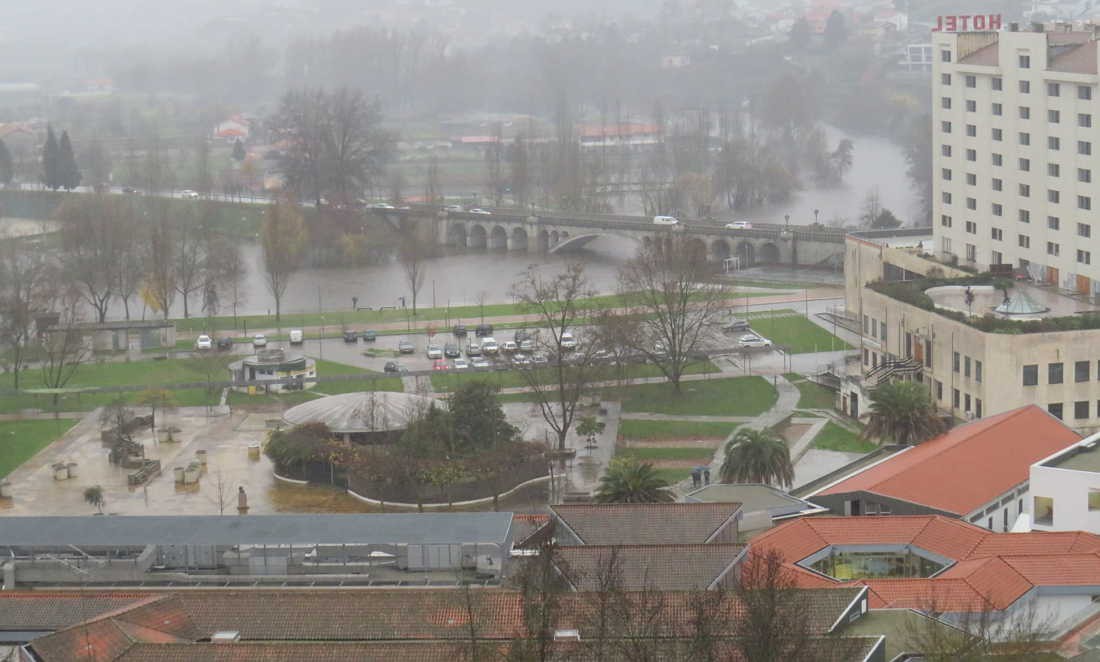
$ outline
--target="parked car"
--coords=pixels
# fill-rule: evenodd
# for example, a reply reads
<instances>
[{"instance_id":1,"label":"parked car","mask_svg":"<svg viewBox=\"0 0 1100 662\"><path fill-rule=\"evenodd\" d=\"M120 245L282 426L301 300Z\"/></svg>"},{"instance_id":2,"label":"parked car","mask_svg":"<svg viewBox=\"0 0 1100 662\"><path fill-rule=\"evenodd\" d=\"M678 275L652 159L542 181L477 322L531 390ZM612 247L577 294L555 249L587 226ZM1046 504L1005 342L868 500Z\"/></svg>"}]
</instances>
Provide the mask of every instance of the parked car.
<instances>
[{"instance_id":1,"label":"parked car","mask_svg":"<svg viewBox=\"0 0 1100 662\"><path fill-rule=\"evenodd\" d=\"M503 341L500 345L500 351L507 353L514 353L518 348L518 344L514 341Z\"/></svg>"},{"instance_id":2,"label":"parked car","mask_svg":"<svg viewBox=\"0 0 1100 662\"><path fill-rule=\"evenodd\" d=\"M482 355L482 352L480 344L475 342L471 342L467 344L466 353L469 358L479 357Z\"/></svg>"},{"instance_id":3,"label":"parked car","mask_svg":"<svg viewBox=\"0 0 1100 662\"><path fill-rule=\"evenodd\" d=\"M198 350L210 350L213 346L213 340L209 335L203 334L198 336L195 342L195 348Z\"/></svg>"},{"instance_id":4,"label":"parked car","mask_svg":"<svg viewBox=\"0 0 1100 662\"><path fill-rule=\"evenodd\" d=\"M577 341L574 335L571 331L564 331L561 335L560 341L561 349L570 350L577 348Z\"/></svg>"},{"instance_id":5,"label":"parked car","mask_svg":"<svg viewBox=\"0 0 1100 662\"><path fill-rule=\"evenodd\" d=\"M762 348L770 348L773 343L769 340L760 336L752 334L747 334L740 337L738 343L741 348L749 349Z\"/></svg>"},{"instance_id":6,"label":"parked car","mask_svg":"<svg viewBox=\"0 0 1100 662\"><path fill-rule=\"evenodd\" d=\"M401 338L398 343L398 349L399 353L406 354L411 354L415 352L415 344L407 338Z\"/></svg>"},{"instance_id":7,"label":"parked car","mask_svg":"<svg viewBox=\"0 0 1100 662\"><path fill-rule=\"evenodd\" d=\"M233 338L229 336L224 336L217 338L216 343L217 349L222 350L230 350L233 348L234 342Z\"/></svg>"},{"instance_id":8,"label":"parked car","mask_svg":"<svg viewBox=\"0 0 1100 662\"><path fill-rule=\"evenodd\" d=\"M369 209L378 210L391 210L395 209L394 205L388 203L380 202L376 202L378 203L373 203L367 206Z\"/></svg>"},{"instance_id":9,"label":"parked car","mask_svg":"<svg viewBox=\"0 0 1100 662\"><path fill-rule=\"evenodd\" d=\"M750 324L748 321L735 318L723 325L722 329L726 332L742 332L750 330Z\"/></svg>"},{"instance_id":10,"label":"parked car","mask_svg":"<svg viewBox=\"0 0 1100 662\"><path fill-rule=\"evenodd\" d=\"M655 356L659 357L663 357L667 356L667 347L663 342L659 341L654 343L653 352Z\"/></svg>"},{"instance_id":11,"label":"parked car","mask_svg":"<svg viewBox=\"0 0 1100 662\"><path fill-rule=\"evenodd\" d=\"M733 221L735 222L728 223L723 226L727 229L735 230L744 229L752 229L752 223L747 221Z\"/></svg>"},{"instance_id":12,"label":"parked car","mask_svg":"<svg viewBox=\"0 0 1100 662\"><path fill-rule=\"evenodd\" d=\"M534 350L535 344L533 340L529 338L527 338L519 342L518 346L521 351L529 352Z\"/></svg>"},{"instance_id":13,"label":"parked car","mask_svg":"<svg viewBox=\"0 0 1100 662\"><path fill-rule=\"evenodd\" d=\"M490 324L481 324L476 327L475 331L475 335L479 337L485 337L493 335L493 326Z\"/></svg>"},{"instance_id":14,"label":"parked car","mask_svg":"<svg viewBox=\"0 0 1100 662\"><path fill-rule=\"evenodd\" d=\"M490 336L482 338L481 347L482 352L487 355L493 355L498 353L500 348L496 340Z\"/></svg>"},{"instance_id":15,"label":"parked car","mask_svg":"<svg viewBox=\"0 0 1100 662\"><path fill-rule=\"evenodd\" d=\"M485 215L491 215L492 213L491 211L480 208L471 208L468 213L472 214Z\"/></svg>"},{"instance_id":16,"label":"parked car","mask_svg":"<svg viewBox=\"0 0 1100 662\"><path fill-rule=\"evenodd\" d=\"M492 365L489 360L483 357L478 357L472 361L471 366L476 369L488 369L492 367Z\"/></svg>"},{"instance_id":17,"label":"parked car","mask_svg":"<svg viewBox=\"0 0 1100 662\"><path fill-rule=\"evenodd\" d=\"M443 352L442 348L437 345L429 345L426 352L427 358L432 359L443 359Z\"/></svg>"},{"instance_id":18,"label":"parked car","mask_svg":"<svg viewBox=\"0 0 1100 662\"><path fill-rule=\"evenodd\" d=\"M539 352L531 355L531 360L533 364L538 365L545 365L549 363L549 360L546 354Z\"/></svg>"},{"instance_id":19,"label":"parked car","mask_svg":"<svg viewBox=\"0 0 1100 662\"><path fill-rule=\"evenodd\" d=\"M262 348L267 346L267 340L265 334L259 333L253 336L252 340L252 344L254 348Z\"/></svg>"},{"instance_id":20,"label":"parked car","mask_svg":"<svg viewBox=\"0 0 1100 662\"><path fill-rule=\"evenodd\" d=\"M457 358L461 356L461 352L460 348L457 344L453 343L445 343L443 350L444 357L449 358Z\"/></svg>"},{"instance_id":21,"label":"parked car","mask_svg":"<svg viewBox=\"0 0 1100 662\"><path fill-rule=\"evenodd\" d=\"M470 364L468 360L464 358L458 357L453 360L452 364L454 369L459 370L465 370L469 368Z\"/></svg>"},{"instance_id":22,"label":"parked car","mask_svg":"<svg viewBox=\"0 0 1100 662\"><path fill-rule=\"evenodd\" d=\"M352 330L347 330L343 332L343 339L345 343L357 343L359 339L359 332Z\"/></svg>"},{"instance_id":23,"label":"parked car","mask_svg":"<svg viewBox=\"0 0 1100 662\"><path fill-rule=\"evenodd\" d=\"M659 215L653 217L653 223L656 225L678 225L679 221L675 217L669 216L663 216Z\"/></svg>"},{"instance_id":24,"label":"parked car","mask_svg":"<svg viewBox=\"0 0 1100 662\"><path fill-rule=\"evenodd\" d=\"M363 332L361 337L364 342L375 342L377 338L377 332L373 330L368 330Z\"/></svg>"},{"instance_id":25,"label":"parked car","mask_svg":"<svg viewBox=\"0 0 1100 662\"><path fill-rule=\"evenodd\" d=\"M123 186L122 188L122 192L128 194L132 194L136 193L136 189L132 187L128 186Z\"/></svg>"},{"instance_id":26,"label":"parked car","mask_svg":"<svg viewBox=\"0 0 1100 662\"><path fill-rule=\"evenodd\" d=\"M455 325L452 329L452 335L457 338L467 337L468 331L464 325Z\"/></svg>"},{"instance_id":27,"label":"parked car","mask_svg":"<svg viewBox=\"0 0 1100 662\"><path fill-rule=\"evenodd\" d=\"M303 343L304 339L304 332L300 329L292 329L289 333L289 341L291 345L299 345Z\"/></svg>"},{"instance_id":28,"label":"parked car","mask_svg":"<svg viewBox=\"0 0 1100 662\"><path fill-rule=\"evenodd\" d=\"M441 359L436 359L433 364L433 371L444 371L449 370L449 365L445 360Z\"/></svg>"},{"instance_id":29,"label":"parked car","mask_svg":"<svg viewBox=\"0 0 1100 662\"><path fill-rule=\"evenodd\" d=\"M463 212L466 210L461 205L453 204L451 205L445 205L441 210L448 212Z\"/></svg>"},{"instance_id":30,"label":"parked car","mask_svg":"<svg viewBox=\"0 0 1100 662\"><path fill-rule=\"evenodd\" d=\"M516 353L512 359L512 363L517 366L530 366L532 363L532 359L528 355L521 353Z\"/></svg>"},{"instance_id":31,"label":"parked car","mask_svg":"<svg viewBox=\"0 0 1100 662\"><path fill-rule=\"evenodd\" d=\"M200 196L198 192L188 189L184 189L186 190L181 191L181 197L188 199L198 199Z\"/></svg>"},{"instance_id":32,"label":"parked car","mask_svg":"<svg viewBox=\"0 0 1100 662\"><path fill-rule=\"evenodd\" d=\"M394 361L388 361L384 367L384 373L401 373L406 371L398 362Z\"/></svg>"},{"instance_id":33,"label":"parked car","mask_svg":"<svg viewBox=\"0 0 1100 662\"><path fill-rule=\"evenodd\" d=\"M527 339L531 338L530 332L525 329L515 329L513 336L514 341L518 344Z\"/></svg>"}]
</instances>

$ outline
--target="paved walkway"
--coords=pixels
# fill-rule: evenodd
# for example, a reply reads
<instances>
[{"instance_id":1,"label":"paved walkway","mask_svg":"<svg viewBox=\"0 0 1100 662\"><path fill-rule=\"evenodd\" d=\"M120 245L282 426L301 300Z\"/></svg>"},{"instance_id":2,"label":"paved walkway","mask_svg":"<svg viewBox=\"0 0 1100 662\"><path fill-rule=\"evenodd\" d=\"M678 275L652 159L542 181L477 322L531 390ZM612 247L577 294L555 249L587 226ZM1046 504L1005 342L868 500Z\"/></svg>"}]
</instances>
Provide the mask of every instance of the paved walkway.
<instances>
[{"instance_id":1,"label":"paved walkway","mask_svg":"<svg viewBox=\"0 0 1100 662\"><path fill-rule=\"evenodd\" d=\"M671 421L709 422L726 423L746 423L755 420L755 417L747 416L721 416L699 415L676 415L644 413L625 413L620 417L625 420Z\"/></svg>"}]
</instances>

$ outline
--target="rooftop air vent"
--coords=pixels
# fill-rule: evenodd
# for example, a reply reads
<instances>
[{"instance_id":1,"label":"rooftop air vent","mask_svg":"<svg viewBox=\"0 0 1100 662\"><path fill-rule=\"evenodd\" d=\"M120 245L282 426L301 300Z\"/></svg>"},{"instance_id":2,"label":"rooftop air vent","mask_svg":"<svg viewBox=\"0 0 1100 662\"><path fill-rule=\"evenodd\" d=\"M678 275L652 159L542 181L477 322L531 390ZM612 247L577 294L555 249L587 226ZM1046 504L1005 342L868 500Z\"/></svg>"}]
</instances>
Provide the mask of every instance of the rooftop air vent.
<instances>
[{"instance_id":1,"label":"rooftop air vent","mask_svg":"<svg viewBox=\"0 0 1100 662\"><path fill-rule=\"evenodd\" d=\"M575 629L561 629L559 630L555 630L554 635L554 641L575 641L579 642L581 638L579 630Z\"/></svg>"},{"instance_id":2,"label":"rooftop air vent","mask_svg":"<svg viewBox=\"0 0 1100 662\"><path fill-rule=\"evenodd\" d=\"M217 644L222 644L235 643L240 641L240 631L217 631L211 637L211 642Z\"/></svg>"}]
</instances>

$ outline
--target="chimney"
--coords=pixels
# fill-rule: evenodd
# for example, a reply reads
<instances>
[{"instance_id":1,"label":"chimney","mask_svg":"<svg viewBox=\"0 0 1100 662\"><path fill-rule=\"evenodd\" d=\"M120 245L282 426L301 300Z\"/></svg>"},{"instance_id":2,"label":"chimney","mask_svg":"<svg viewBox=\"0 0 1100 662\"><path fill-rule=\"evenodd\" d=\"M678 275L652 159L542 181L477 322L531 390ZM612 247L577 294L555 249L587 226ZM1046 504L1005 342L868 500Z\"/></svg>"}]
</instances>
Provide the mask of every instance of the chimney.
<instances>
[{"instance_id":1,"label":"chimney","mask_svg":"<svg viewBox=\"0 0 1100 662\"><path fill-rule=\"evenodd\" d=\"M211 637L211 642L217 644L225 644L236 643L240 641L240 631L217 631Z\"/></svg>"}]
</instances>

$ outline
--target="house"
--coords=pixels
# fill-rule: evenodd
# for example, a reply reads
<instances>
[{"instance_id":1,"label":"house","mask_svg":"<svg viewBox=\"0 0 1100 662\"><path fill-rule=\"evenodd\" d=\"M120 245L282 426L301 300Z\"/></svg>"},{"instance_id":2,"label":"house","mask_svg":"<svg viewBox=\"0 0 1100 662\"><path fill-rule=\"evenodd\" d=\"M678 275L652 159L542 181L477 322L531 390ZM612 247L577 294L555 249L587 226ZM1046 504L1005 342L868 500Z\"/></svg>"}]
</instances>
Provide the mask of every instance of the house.
<instances>
[{"instance_id":1,"label":"house","mask_svg":"<svg viewBox=\"0 0 1100 662\"><path fill-rule=\"evenodd\" d=\"M1027 619L1050 624L1053 637L1061 637L1098 618L1093 596L1100 594L1100 536L1082 532L1042 533L994 533L965 522L936 515L867 518L845 517L810 517L786 523L753 539L747 556L772 555L781 561L792 583L803 588L865 585L870 591L870 609L914 609L939 614L946 623L963 626L975 623L975 614L986 614L1001 619Z\"/></svg>"},{"instance_id":2,"label":"house","mask_svg":"<svg viewBox=\"0 0 1100 662\"><path fill-rule=\"evenodd\" d=\"M1041 459L1075 444L1080 437L1056 418L1037 406L1031 405L956 427L935 439L902 450L879 462L863 467L816 490L804 498L839 515L857 516L938 514L966 520L990 530L1009 531L1019 515L1027 511L1026 499L1031 465Z\"/></svg>"},{"instance_id":3,"label":"house","mask_svg":"<svg viewBox=\"0 0 1100 662\"><path fill-rule=\"evenodd\" d=\"M556 539L562 546L579 545L651 545L736 543L738 539L738 524L741 517L741 505L737 503L666 503L662 504L563 504L550 506L551 521Z\"/></svg>"},{"instance_id":4,"label":"house","mask_svg":"<svg viewBox=\"0 0 1100 662\"><path fill-rule=\"evenodd\" d=\"M240 114L236 114L217 125L214 130L214 137L230 142L233 142L239 139L246 142L250 134L252 123L250 119Z\"/></svg>"},{"instance_id":5,"label":"house","mask_svg":"<svg viewBox=\"0 0 1100 662\"><path fill-rule=\"evenodd\" d=\"M1100 445L1100 433L1089 437L1063 450L1054 453L1032 464L1030 468L1030 502L1025 504L1029 507L1031 529L1038 531L1069 531L1082 530L1100 534Z\"/></svg>"}]
</instances>

